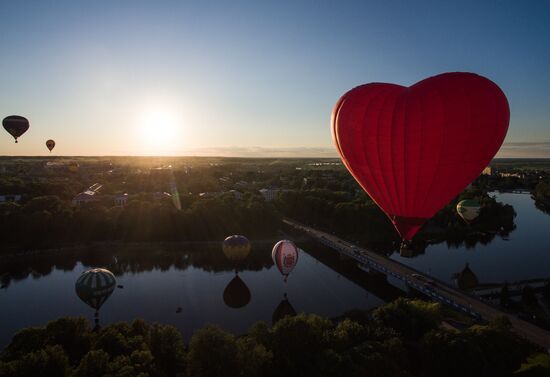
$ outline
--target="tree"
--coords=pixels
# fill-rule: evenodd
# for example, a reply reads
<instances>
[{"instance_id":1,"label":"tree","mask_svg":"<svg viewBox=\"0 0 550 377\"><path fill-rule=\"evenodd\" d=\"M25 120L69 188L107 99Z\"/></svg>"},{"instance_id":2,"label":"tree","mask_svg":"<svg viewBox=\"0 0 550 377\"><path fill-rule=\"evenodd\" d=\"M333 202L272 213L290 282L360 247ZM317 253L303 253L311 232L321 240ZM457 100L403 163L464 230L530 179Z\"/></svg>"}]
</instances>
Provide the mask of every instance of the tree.
<instances>
[{"instance_id":1,"label":"tree","mask_svg":"<svg viewBox=\"0 0 550 377\"><path fill-rule=\"evenodd\" d=\"M92 350L87 353L82 359L74 372L73 377L89 377L102 376L107 373L109 360L109 355L105 351L101 350Z\"/></svg>"},{"instance_id":2,"label":"tree","mask_svg":"<svg viewBox=\"0 0 550 377\"><path fill-rule=\"evenodd\" d=\"M87 353L91 344L89 322L83 317L73 318L64 317L48 323L45 330L48 344L61 346L69 357L71 363L77 362L79 360Z\"/></svg>"},{"instance_id":3,"label":"tree","mask_svg":"<svg viewBox=\"0 0 550 377\"><path fill-rule=\"evenodd\" d=\"M442 318L439 304L435 303L431 303L419 300L410 300L404 298L400 298L388 304L375 309L373 313L373 319L385 327L389 327L394 329L407 339L418 339L425 333L438 327Z\"/></svg>"},{"instance_id":4,"label":"tree","mask_svg":"<svg viewBox=\"0 0 550 377\"><path fill-rule=\"evenodd\" d=\"M155 324L150 329L150 348L152 356L153 356L156 369L164 375L169 376L175 375L178 372L185 371L185 345L181 333L174 327Z\"/></svg>"},{"instance_id":5,"label":"tree","mask_svg":"<svg viewBox=\"0 0 550 377\"><path fill-rule=\"evenodd\" d=\"M68 359L60 345L54 346L47 346L39 350L28 353L20 359L12 361L8 363L0 363L0 375L24 377L44 376L53 377L63 377L68 375L69 369L69 364Z\"/></svg>"},{"instance_id":6,"label":"tree","mask_svg":"<svg viewBox=\"0 0 550 377\"><path fill-rule=\"evenodd\" d=\"M189 346L188 359L188 374L191 376L201 377L228 376L234 376L238 374L237 351L235 337L225 332L216 326L208 325L195 333L192 338Z\"/></svg>"},{"instance_id":7,"label":"tree","mask_svg":"<svg viewBox=\"0 0 550 377\"><path fill-rule=\"evenodd\" d=\"M286 376L290 374L309 376L322 374L328 362L325 357L325 352L328 348L329 334L332 327L331 322L316 315L299 314L293 317L285 317L274 325L271 332L270 348L273 353L273 361L277 368L275 375Z\"/></svg>"}]
</instances>

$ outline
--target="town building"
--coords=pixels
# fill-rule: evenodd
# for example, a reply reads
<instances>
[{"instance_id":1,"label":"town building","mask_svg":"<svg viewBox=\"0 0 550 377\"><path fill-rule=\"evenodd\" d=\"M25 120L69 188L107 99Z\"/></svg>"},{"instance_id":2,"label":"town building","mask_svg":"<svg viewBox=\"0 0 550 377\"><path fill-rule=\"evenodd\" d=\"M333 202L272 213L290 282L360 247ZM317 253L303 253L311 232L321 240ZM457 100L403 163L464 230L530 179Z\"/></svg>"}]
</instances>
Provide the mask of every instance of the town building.
<instances>
[{"instance_id":1,"label":"town building","mask_svg":"<svg viewBox=\"0 0 550 377\"><path fill-rule=\"evenodd\" d=\"M276 188L272 188L266 189L268 188L264 188L259 190L260 194L264 197L264 199L268 202L275 200L277 197L277 195L283 190Z\"/></svg>"},{"instance_id":2,"label":"town building","mask_svg":"<svg viewBox=\"0 0 550 377\"><path fill-rule=\"evenodd\" d=\"M128 194L126 193L122 194L115 195L113 198L115 207L116 206L125 206L128 202Z\"/></svg>"}]
</instances>

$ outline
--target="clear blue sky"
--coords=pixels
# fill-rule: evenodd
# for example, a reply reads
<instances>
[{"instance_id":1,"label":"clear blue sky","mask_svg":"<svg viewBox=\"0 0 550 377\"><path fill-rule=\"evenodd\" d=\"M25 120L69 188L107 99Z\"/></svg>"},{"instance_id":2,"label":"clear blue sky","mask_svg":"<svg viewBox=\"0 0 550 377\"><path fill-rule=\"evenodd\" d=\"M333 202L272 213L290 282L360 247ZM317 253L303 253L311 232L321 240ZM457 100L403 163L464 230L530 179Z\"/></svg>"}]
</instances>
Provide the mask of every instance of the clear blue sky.
<instances>
[{"instance_id":1,"label":"clear blue sky","mask_svg":"<svg viewBox=\"0 0 550 377\"><path fill-rule=\"evenodd\" d=\"M410 85L426 77L448 71L473 71L494 80L505 92L511 105L511 126L501 156L550 156L550 1L286 1L195 1L131 1L0 1L0 118L17 113L30 119L32 127L16 146L6 132L0 139L0 155L41 155L47 152L43 142L50 137L57 141L56 153L66 155L175 154L241 154L334 155L329 125L330 113L337 98L353 86L374 81Z\"/></svg>"}]
</instances>

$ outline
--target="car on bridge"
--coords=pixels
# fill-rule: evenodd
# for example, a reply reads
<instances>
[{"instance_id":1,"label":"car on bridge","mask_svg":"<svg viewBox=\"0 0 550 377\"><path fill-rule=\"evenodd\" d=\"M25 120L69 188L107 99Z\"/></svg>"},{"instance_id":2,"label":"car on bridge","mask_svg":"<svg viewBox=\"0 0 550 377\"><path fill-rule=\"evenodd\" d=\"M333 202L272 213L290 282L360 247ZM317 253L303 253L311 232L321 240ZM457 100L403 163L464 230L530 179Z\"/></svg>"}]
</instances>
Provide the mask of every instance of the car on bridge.
<instances>
[{"instance_id":1,"label":"car on bridge","mask_svg":"<svg viewBox=\"0 0 550 377\"><path fill-rule=\"evenodd\" d=\"M414 273L410 275L412 277L425 282L425 284L432 285L430 286L435 286L436 284L436 282L432 279L431 279L419 274Z\"/></svg>"}]
</instances>

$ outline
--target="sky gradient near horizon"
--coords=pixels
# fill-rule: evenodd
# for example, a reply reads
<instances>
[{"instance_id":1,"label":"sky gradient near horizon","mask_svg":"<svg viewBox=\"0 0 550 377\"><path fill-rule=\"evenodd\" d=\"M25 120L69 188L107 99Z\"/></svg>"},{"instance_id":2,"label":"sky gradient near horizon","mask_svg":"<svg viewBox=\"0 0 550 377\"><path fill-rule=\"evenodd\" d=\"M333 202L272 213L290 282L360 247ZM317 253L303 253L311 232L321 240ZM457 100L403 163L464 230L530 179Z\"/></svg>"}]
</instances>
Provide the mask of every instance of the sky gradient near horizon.
<instances>
[{"instance_id":1,"label":"sky gradient near horizon","mask_svg":"<svg viewBox=\"0 0 550 377\"><path fill-rule=\"evenodd\" d=\"M368 82L390 82L408 86L428 76L450 71L472 71L494 80L506 92L511 108L510 130L498 157L550 157L550 1L493 1L339 1L240 1L226 2L138 1L50 2L36 1L0 2L0 52L0 117L16 114L28 117L32 126L16 145L5 131L0 138L0 155L48 155L44 140L52 137L57 143L53 155L155 155L336 156L329 127L331 109L339 97L350 88Z\"/></svg>"}]
</instances>

